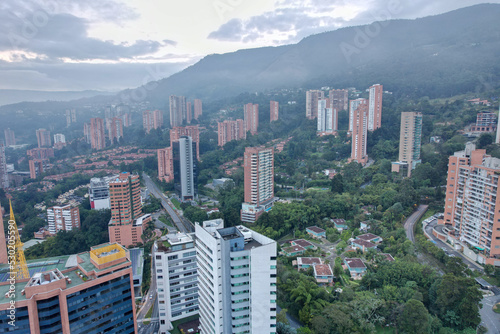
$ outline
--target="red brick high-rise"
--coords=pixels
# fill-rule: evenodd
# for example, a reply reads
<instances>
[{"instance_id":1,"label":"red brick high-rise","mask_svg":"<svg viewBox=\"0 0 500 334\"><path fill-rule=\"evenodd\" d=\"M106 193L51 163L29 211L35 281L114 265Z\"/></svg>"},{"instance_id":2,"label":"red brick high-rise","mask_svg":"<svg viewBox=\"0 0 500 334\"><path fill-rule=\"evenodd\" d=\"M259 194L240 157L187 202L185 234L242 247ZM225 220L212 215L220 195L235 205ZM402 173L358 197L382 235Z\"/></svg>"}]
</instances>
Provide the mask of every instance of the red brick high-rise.
<instances>
[{"instance_id":1,"label":"red brick high-rise","mask_svg":"<svg viewBox=\"0 0 500 334\"><path fill-rule=\"evenodd\" d=\"M192 117L192 103L190 102L186 102L186 121L189 125L191 123Z\"/></svg>"},{"instance_id":2,"label":"red brick high-rise","mask_svg":"<svg viewBox=\"0 0 500 334\"><path fill-rule=\"evenodd\" d=\"M351 134L353 130L353 123L355 116L355 112L359 106L359 105L364 104L368 105L368 100L363 98L359 98L354 100L349 101L349 125L348 134Z\"/></svg>"},{"instance_id":3,"label":"red brick high-rise","mask_svg":"<svg viewBox=\"0 0 500 334\"><path fill-rule=\"evenodd\" d=\"M46 147L51 147L52 145L52 141L50 131L47 130L43 128L36 130L36 133L38 145L39 148Z\"/></svg>"},{"instance_id":4,"label":"red brick high-rise","mask_svg":"<svg viewBox=\"0 0 500 334\"><path fill-rule=\"evenodd\" d=\"M171 146L166 148L157 150L158 164L158 178L163 181L168 182L172 182L174 179L173 153L172 148Z\"/></svg>"},{"instance_id":5,"label":"red brick high-rise","mask_svg":"<svg viewBox=\"0 0 500 334\"><path fill-rule=\"evenodd\" d=\"M310 90L306 92L306 117L309 119L316 119L317 117L318 105L318 101L322 99L324 99L324 92L320 90Z\"/></svg>"},{"instance_id":6,"label":"red brick high-rise","mask_svg":"<svg viewBox=\"0 0 500 334\"><path fill-rule=\"evenodd\" d=\"M170 127L182 126L183 122L187 119L187 111L186 98L183 96L178 96L172 95L169 97L170 119Z\"/></svg>"},{"instance_id":7,"label":"red brick high-rise","mask_svg":"<svg viewBox=\"0 0 500 334\"><path fill-rule=\"evenodd\" d=\"M250 131L252 135L256 134L258 130L259 116L259 106L260 105L256 104L249 103L244 106L244 115L245 127L245 131Z\"/></svg>"},{"instance_id":8,"label":"red brick high-rise","mask_svg":"<svg viewBox=\"0 0 500 334\"><path fill-rule=\"evenodd\" d=\"M344 110L348 110L348 90L344 89L335 89L329 91L329 94L330 108L338 110L336 111L338 112Z\"/></svg>"},{"instance_id":9,"label":"red brick high-rise","mask_svg":"<svg viewBox=\"0 0 500 334\"><path fill-rule=\"evenodd\" d=\"M375 84L369 88L369 101L368 124L368 130L373 131L381 127L382 110L383 90L383 86L379 84Z\"/></svg>"},{"instance_id":10,"label":"red brick high-rise","mask_svg":"<svg viewBox=\"0 0 500 334\"><path fill-rule=\"evenodd\" d=\"M111 210L111 219L109 223L109 237L111 243L116 242L124 246L135 245L139 243L144 243L141 237L146 226L151 220L151 215L147 214L143 216L141 200L140 183L139 175L132 175L126 172L121 174L115 179L109 182L109 186Z\"/></svg>"},{"instance_id":11,"label":"red brick high-rise","mask_svg":"<svg viewBox=\"0 0 500 334\"><path fill-rule=\"evenodd\" d=\"M351 153L351 157L349 160L349 162L355 161L363 165L367 164L368 158L366 151L367 141L367 137L368 105L364 104L360 104L354 112L353 123L353 128L351 140L352 149Z\"/></svg>"},{"instance_id":12,"label":"red brick high-rise","mask_svg":"<svg viewBox=\"0 0 500 334\"><path fill-rule=\"evenodd\" d=\"M151 111L147 110L143 112L143 129L148 133L153 129L157 129L162 127L163 123L163 115L162 111L158 110Z\"/></svg>"},{"instance_id":13,"label":"red brick high-rise","mask_svg":"<svg viewBox=\"0 0 500 334\"><path fill-rule=\"evenodd\" d=\"M200 99L194 99L194 105L193 103L194 111L194 119L198 119L202 114L202 100Z\"/></svg>"},{"instance_id":14,"label":"red brick high-rise","mask_svg":"<svg viewBox=\"0 0 500 334\"><path fill-rule=\"evenodd\" d=\"M104 149L106 146L105 135L105 131L104 120L101 118L91 118L90 129L90 135L91 145L92 149L99 150Z\"/></svg>"},{"instance_id":15,"label":"red brick high-rise","mask_svg":"<svg viewBox=\"0 0 500 334\"><path fill-rule=\"evenodd\" d=\"M274 101L270 101L270 121L277 121L279 117L279 102Z\"/></svg>"},{"instance_id":16,"label":"red brick high-rise","mask_svg":"<svg viewBox=\"0 0 500 334\"><path fill-rule=\"evenodd\" d=\"M231 120L227 120L222 122L218 122L218 146L222 147L228 142L233 140L246 139L246 133L244 124L244 120L238 119L233 121Z\"/></svg>"},{"instance_id":17,"label":"red brick high-rise","mask_svg":"<svg viewBox=\"0 0 500 334\"><path fill-rule=\"evenodd\" d=\"M117 117L113 117L115 118L110 119L110 122L108 130L108 136L112 144L115 139L118 142L122 137L123 139L123 122L122 118Z\"/></svg>"}]
</instances>

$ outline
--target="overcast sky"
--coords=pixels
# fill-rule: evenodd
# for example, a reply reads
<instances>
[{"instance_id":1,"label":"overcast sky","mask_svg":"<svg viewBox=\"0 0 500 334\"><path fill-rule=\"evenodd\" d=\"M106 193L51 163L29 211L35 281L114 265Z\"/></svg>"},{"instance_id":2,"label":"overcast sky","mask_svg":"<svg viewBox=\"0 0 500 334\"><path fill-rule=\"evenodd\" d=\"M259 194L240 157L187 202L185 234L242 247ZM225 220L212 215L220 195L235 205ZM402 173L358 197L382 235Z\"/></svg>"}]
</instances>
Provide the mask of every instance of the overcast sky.
<instances>
[{"instance_id":1,"label":"overcast sky","mask_svg":"<svg viewBox=\"0 0 500 334\"><path fill-rule=\"evenodd\" d=\"M230 52L240 49L296 43L306 36L343 27L370 23L377 20L424 17L484 2L472 0L185 0L181 1L167 0L1 0L0 5L0 89L69 90L116 90L136 87L149 81L163 78L183 69L209 54ZM500 0L488 2L500 4Z\"/></svg>"}]
</instances>

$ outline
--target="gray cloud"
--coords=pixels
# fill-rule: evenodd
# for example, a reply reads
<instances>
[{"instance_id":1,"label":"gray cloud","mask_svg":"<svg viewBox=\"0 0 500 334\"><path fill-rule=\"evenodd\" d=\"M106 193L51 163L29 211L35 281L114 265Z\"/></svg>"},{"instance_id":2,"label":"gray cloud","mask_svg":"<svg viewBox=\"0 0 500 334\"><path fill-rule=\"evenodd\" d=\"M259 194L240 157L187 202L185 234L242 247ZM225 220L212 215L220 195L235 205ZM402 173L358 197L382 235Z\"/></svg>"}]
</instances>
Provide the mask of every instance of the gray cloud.
<instances>
[{"instance_id":1,"label":"gray cloud","mask_svg":"<svg viewBox=\"0 0 500 334\"><path fill-rule=\"evenodd\" d=\"M303 38L313 34L337 29L342 27L367 24L380 20L404 18L408 19L440 14L449 11L485 2L482 0L464 0L446 1L424 0L391 0L387 1L375 0L352 0L348 1L340 0L327 1L321 0L280 0L275 3L276 9L244 20L236 19L230 20L208 35L208 38L222 41L251 43L261 40L267 40L271 37L275 45L297 42ZM338 15L340 7L351 5L362 7L363 11L351 20L346 20ZM490 2L499 3L500 1L495 0ZM277 33L281 38L276 38Z\"/></svg>"}]
</instances>

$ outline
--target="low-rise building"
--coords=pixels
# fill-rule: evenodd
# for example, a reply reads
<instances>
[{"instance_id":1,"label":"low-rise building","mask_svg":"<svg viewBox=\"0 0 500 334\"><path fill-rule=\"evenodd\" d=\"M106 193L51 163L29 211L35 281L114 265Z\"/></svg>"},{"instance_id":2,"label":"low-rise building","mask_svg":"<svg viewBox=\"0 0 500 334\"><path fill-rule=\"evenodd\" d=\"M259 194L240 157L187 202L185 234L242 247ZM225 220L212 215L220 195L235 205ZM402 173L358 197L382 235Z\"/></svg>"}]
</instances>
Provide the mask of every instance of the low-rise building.
<instances>
[{"instance_id":1,"label":"low-rise building","mask_svg":"<svg viewBox=\"0 0 500 334\"><path fill-rule=\"evenodd\" d=\"M295 261L299 271L302 270L306 270L311 267L319 264L323 264L323 262L321 258L317 257L297 257L297 260Z\"/></svg>"},{"instance_id":2,"label":"low-rise building","mask_svg":"<svg viewBox=\"0 0 500 334\"><path fill-rule=\"evenodd\" d=\"M366 271L366 266L361 259L357 258L345 258L344 261L344 269L348 269L352 278L356 280L360 280L365 275Z\"/></svg>"},{"instance_id":3,"label":"low-rise building","mask_svg":"<svg viewBox=\"0 0 500 334\"><path fill-rule=\"evenodd\" d=\"M291 241L291 245L294 246L300 246L307 250L308 249L315 249L316 247L310 242L306 240L302 239L299 239Z\"/></svg>"},{"instance_id":4,"label":"low-rise building","mask_svg":"<svg viewBox=\"0 0 500 334\"><path fill-rule=\"evenodd\" d=\"M344 231L342 230L346 230L349 228L344 219L331 219L332 223L333 222L335 229L336 229L340 232Z\"/></svg>"},{"instance_id":5,"label":"low-rise building","mask_svg":"<svg viewBox=\"0 0 500 334\"><path fill-rule=\"evenodd\" d=\"M293 256L302 255L305 253L305 249L303 247L299 246L292 246L288 247L282 248L282 254L286 256Z\"/></svg>"},{"instance_id":6,"label":"low-rise building","mask_svg":"<svg viewBox=\"0 0 500 334\"><path fill-rule=\"evenodd\" d=\"M372 233L368 233L364 234L357 236L357 239L359 239L371 242L377 244L383 241L383 239L379 236L375 235Z\"/></svg>"},{"instance_id":7,"label":"low-rise building","mask_svg":"<svg viewBox=\"0 0 500 334\"><path fill-rule=\"evenodd\" d=\"M314 276L317 282L317 283L324 284L330 284L333 282L333 278L334 276L331 268L329 264L317 264L313 266L314 270Z\"/></svg>"},{"instance_id":8,"label":"low-rise building","mask_svg":"<svg viewBox=\"0 0 500 334\"><path fill-rule=\"evenodd\" d=\"M365 252L369 250L370 249L376 249L377 247L377 245L369 241L368 241L361 239L356 239L351 242L351 247L354 249L359 249L363 252Z\"/></svg>"},{"instance_id":9,"label":"low-rise building","mask_svg":"<svg viewBox=\"0 0 500 334\"><path fill-rule=\"evenodd\" d=\"M316 226L306 227L306 232L314 238L318 238L316 239L322 238L326 238L326 230L323 229Z\"/></svg>"}]
</instances>

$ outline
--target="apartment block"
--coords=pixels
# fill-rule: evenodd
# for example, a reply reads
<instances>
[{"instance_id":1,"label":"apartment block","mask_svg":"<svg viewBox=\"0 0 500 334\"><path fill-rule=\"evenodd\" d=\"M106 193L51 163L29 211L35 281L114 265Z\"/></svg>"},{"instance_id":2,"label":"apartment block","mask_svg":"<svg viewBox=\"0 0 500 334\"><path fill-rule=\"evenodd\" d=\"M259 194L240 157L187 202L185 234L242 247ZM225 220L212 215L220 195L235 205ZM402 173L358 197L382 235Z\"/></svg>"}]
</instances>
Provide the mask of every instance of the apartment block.
<instances>
[{"instance_id":1,"label":"apartment block","mask_svg":"<svg viewBox=\"0 0 500 334\"><path fill-rule=\"evenodd\" d=\"M186 123L189 124L191 123L192 117L192 103L190 102L186 102Z\"/></svg>"},{"instance_id":2,"label":"apartment block","mask_svg":"<svg viewBox=\"0 0 500 334\"><path fill-rule=\"evenodd\" d=\"M179 194L182 201L194 200L197 193L197 182L196 145L189 136L182 136L179 141L173 143L174 174L174 181L176 189Z\"/></svg>"},{"instance_id":3,"label":"apartment block","mask_svg":"<svg viewBox=\"0 0 500 334\"><path fill-rule=\"evenodd\" d=\"M329 108L331 108L337 110L337 112L344 110L348 110L349 105L348 104L348 90L344 89L335 89L329 91L329 98L330 104Z\"/></svg>"},{"instance_id":4,"label":"apartment block","mask_svg":"<svg viewBox=\"0 0 500 334\"><path fill-rule=\"evenodd\" d=\"M5 189L9 188L10 185L9 178L7 170L7 163L5 151L5 147L3 141L0 141L0 188ZM0 209L0 216L1 214L1 207Z\"/></svg>"},{"instance_id":5,"label":"apartment block","mask_svg":"<svg viewBox=\"0 0 500 334\"><path fill-rule=\"evenodd\" d=\"M65 111L66 121L66 127L71 127L69 126L73 123L76 123L77 118L76 117L76 110L74 109L68 109Z\"/></svg>"},{"instance_id":6,"label":"apartment block","mask_svg":"<svg viewBox=\"0 0 500 334\"><path fill-rule=\"evenodd\" d=\"M116 117L114 117L110 119L109 118L108 136L111 143L118 142L123 138L123 122L122 118Z\"/></svg>"},{"instance_id":7,"label":"apartment block","mask_svg":"<svg viewBox=\"0 0 500 334\"><path fill-rule=\"evenodd\" d=\"M449 157L447 180L446 196L443 221L441 221L446 227L454 241L455 247L461 245L471 253L473 248L479 251L475 260L483 264L491 264L500 267L500 194L499 190L500 160L487 155L485 149L476 149L474 143L467 143L465 150L458 152Z\"/></svg>"},{"instance_id":8,"label":"apartment block","mask_svg":"<svg viewBox=\"0 0 500 334\"><path fill-rule=\"evenodd\" d=\"M233 140L238 140L246 138L246 133L244 124L244 120L238 119L233 121L231 120L227 120L222 122L218 122L218 146L223 147L227 143Z\"/></svg>"},{"instance_id":9,"label":"apartment block","mask_svg":"<svg viewBox=\"0 0 500 334\"><path fill-rule=\"evenodd\" d=\"M170 131L170 143L173 143L179 141L179 139L183 136L187 136L191 137L193 142L196 144L197 160L200 160L199 153L200 131L198 125L192 125L194 126L177 127L173 127Z\"/></svg>"},{"instance_id":10,"label":"apartment block","mask_svg":"<svg viewBox=\"0 0 500 334\"><path fill-rule=\"evenodd\" d=\"M351 156L349 162L355 161L363 165L364 165L368 162L368 158L366 149L367 144L368 106L367 104L361 103L353 113L353 127L351 141Z\"/></svg>"},{"instance_id":11,"label":"apartment block","mask_svg":"<svg viewBox=\"0 0 500 334\"><path fill-rule=\"evenodd\" d=\"M309 119L314 119L317 117L318 105L318 101L324 99L324 92L321 90L310 90L306 92L306 117Z\"/></svg>"},{"instance_id":12,"label":"apartment block","mask_svg":"<svg viewBox=\"0 0 500 334\"><path fill-rule=\"evenodd\" d=\"M87 144L91 144L91 133L90 124L88 123L84 123L84 127L83 131L84 135L84 139Z\"/></svg>"},{"instance_id":13,"label":"apartment block","mask_svg":"<svg viewBox=\"0 0 500 334\"><path fill-rule=\"evenodd\" d=\"M187 120L187 111L186 98L183 96L178 96L172 95L169 97L170 119L170 127L182 126L183 122Z\"/></svg>"},{"instance_id":14,"label":"apartment block","mask_svg":"<svg viewBox=\"0 0 500 334\"><path fill-rule=\"evenodd\" d=\"M219 334L240 333L270 334L276 332L276 265L277 247L275 241L247 228L240 226L224 228L224 223L221 219L196 223L195 229L199 288L199 306L200 324L202 333L215 333Z\"/></svg>"},{"instance_id":15,"label":"apartment block","mask_svg":"<svg viewBox=\"0 0 500 334\"><path fill-rule=\"evenodd\" d=\"M331 108L331 104L329 99L323 99L318 101L317 124L317 136L333 135L337 135L338 125L338 113L337 109Z\"/></svg>"},{"instance_id":16,"label":"apartment block","mask_svg":"<svg viewBox=\"0 0 500 334\"><path fill-rule=\"evenodd\" d=\"M120 174L109 183L110 200L111 208L111 219L108 226L110 242L112 243L116 242L126 247L133 246L143 242L141 237L146 226L152 219L150 214L143 214L142 209L139 175L135 175L125 172Z\"/></svg>"},{"instance_id":17,"label":"apartment block","mask_svg":"<svg viewBox=\"0 0 500 334\"><path fill-rule=\"evenodd\" d=\"M40 175L43 174L46 169L47 169L48 161L47 159L29 159L29 164L30 178L35 179Z\"/></svg>"},{"instance_id":18,"label":"apartment block","mask_svg":"<svg viewBox=\"0 0 500 334\"><path fill-rule=\"evenodd\" d=\"M194 119L198 119L202 114L203 113L202 108L202 100L200 99L194 99L193 105L194 109Z\"/></svg>"},{"instance_id":19,"label":"apartment block","mask_svg":"<svg viewBox=\"0 0 500 334\"><path fill-rule=\"evenodd\" d=\"M399 150L399 160L392 163L392 172L405 173L407 177L411 177L411 171L416 168L417 164L421 163L420 156L422 132L422 114L418 112L403 112L401 116L400 143Z\"/></svg>"},{"instance_id":20,"label":"apartment block","mask_svg":"<svg viewBox=\"0 0 500 334\"><path fill-rule=\"evenodd\" d=\"M39 148L46 147L50 147L52 146L52 142L51 138L50 131L42 128L37 130L36 129L36 133L38 145Z\"/></svg>"},{"instance_id":21,"label":"apartment block","mask_svg":"<svg viewBox=\"0 0 500 334\"><path fill-rule=\"evenodd\" d=\"M259 106L260 105L256 104L249 103L244 106L244 113L245 131L250 131L252 135L256 134L258 130L259 116Z\"/></svg>"},{"instance_id":22,"label":"apartment block","mask_svg":"<svg viewBox=\"0 0 500 334\"><path fill-rule=\"evenodd\" d=\"M14 131L9 128L8 128L4 130L5 140L5 146L11 146L16 145L16 143Z\"/></svg>"},{"instance_id":23,"label":"apartment block","mask_svg":"<svg viewBox=\"0 0 500 334\"><path fill-rule=\"evenodd\" d=\"M270 101L270 122L277 121L279 118L279 102L274 101Z\"/></svg>"},{"instance_id":24,"label":"apartment block","mask_svg":"<svg viewBox=\"0 0 500 334\"><path fill-rule=\"evenodd\" d=\"M65 145L66 147L66 139L64 134L54 134L54 149L62 149Z\"/></svg>"},{"instance_id":25,"label":"apartment block","mask_svg":"<svg viewBox=\"0 0 500 334\"><path fill-rule=\"evenodd\" d=\"M109 176L111 177L97 178L93 178L90 180L89 193L90 205L92 210L111 209L110 202L109 182L118 177L116 176Z\"/></svg>"},{"instance_id":26,"label":"apartment block","mask_svg":"<svg viewBox=\"0 0 500 334\"><path fill-rule=\"evenodd\" d=\"M197 273L196 252L194 238L194 234L178 233L165 235L155 242L153 253L154 264L157 286L158 297L157 302L159 313L159 322L160 324L159 333L164 334L173 329L172 322L179 320L198 314L198 280Z\"/></svg>"},{"instance_id":27,"label":"apartment block","mask_svg":"<svg viewBox=\"0 0 500 334\"><path fill-rule=\"evenodd\" d=\"M157 150L158 166L158 178L163 181L168 182L172 182L174 179L174 172L173 153L172 146L166 148Z\"/></svg>"},{"instance_id":28,"label":"apartment block","mask_svg":"<svg viewBox=\"0 0 500 334\"><path fill-rule=\"evenodd\" d=\"M379 84L375 84L369 88L369 100L368 123L368 131L373 131L381 127L382 110L383 92L383 86Z\"/></svg>"},{"instance_id":29,"label":"apartment block","mask_svg":"<svg viewBox=\"0 0 500 334\"><path fill-rule=\"evenodd\" d=\"M163 112L159 110L155 110L151 111L149 110L145 110L147 111L143 111L143 128L147 134L151 131L151 130L161 128L163 125Z\"/></svg>"},{"instance_id":30,"label":"apartment block","mask_svg":"<svg viewBox=\"0 0 500 334\"><path fill-rule=\"evenodd\" d=\"M104 120L101 118L91 118L90 129L90 140L92 149L98 150L102 150L106 147L105 132Z\"/></svg>"},{"instance_id":31,"label":"apartment block","mask_svg":"<svg viewBox=\"0 0 500 334\"><path fill-rule=\"evenodd\" d=\"M49 159L54 157L54 149L52 148L33 148L35 149L27 150L27 156L32 158L35 159Z\"/></svg>"},{"instance_id":32,"label":"apartment block","mask_svg":"<svg viewBox=\"0 0 500 334\"><path fill-rule=\"evenodd\" d=\"M368 100L366 99L360 98L353 100L349 101L349 128L348 133L351 134L354 126L355 112L361 104L368 104Z\"/></svg>"},{"instance_id":33,"label":"apartment block","mask_svg":"<svg viewBox=\"0 0 500 334\"><path fill-rule=\"evenodd\" d=\"M31 279L17 279L13 286L15 293L15 326L9 325L13 298L4 298L0 303L0 330L15 334L36 333L60 333L64 334L93 333L119 333L130 334L137 333L137 327L130 255L128 249L116 244L104 244L92 247L90 251L62 257L39 259L43 266L30 266ZM0 284L1 295L10 296L11 285L7 275L1 275ZM7 265L0 265L2 272L9 270Z\"/></svg>"},{"instance_id":34,"label":"apartment block","mask_svg":"<svg viewBox=\"0 0 500 334\"><path fill-rule=\"evenodd\" d=\"M73 207L70 205L66 205L64 206L55 206L47 209L47 219L50 233L55 234L60 231L69 231L80 228L80 224L79 207Z\"/></svg>"},{"instance_id":35,"label":"apartment block","mask_svg":"<svg viewBox=\"0 0 500 334\"><path fill-rule=\"evenodd\" d=\"M244 155L244 201L241 211L241 220L244 222L254 222L265 212L271 210L274 202L274 149L261 147L246 147Z\"/></svg>"}]
</instances>

